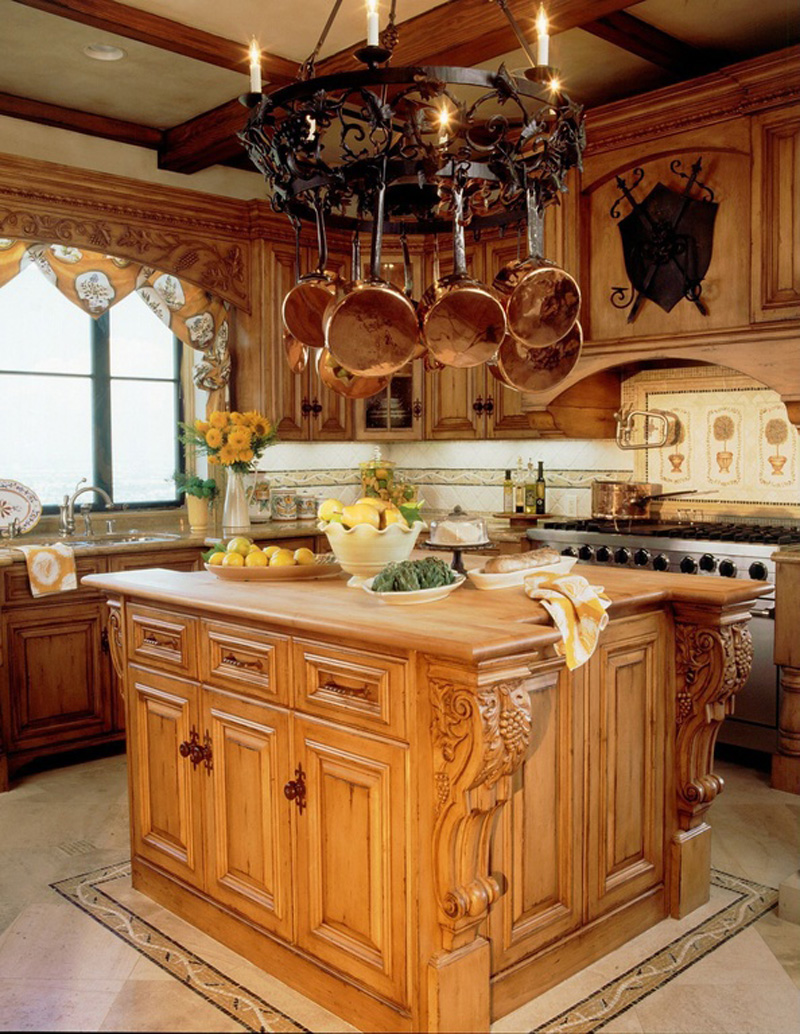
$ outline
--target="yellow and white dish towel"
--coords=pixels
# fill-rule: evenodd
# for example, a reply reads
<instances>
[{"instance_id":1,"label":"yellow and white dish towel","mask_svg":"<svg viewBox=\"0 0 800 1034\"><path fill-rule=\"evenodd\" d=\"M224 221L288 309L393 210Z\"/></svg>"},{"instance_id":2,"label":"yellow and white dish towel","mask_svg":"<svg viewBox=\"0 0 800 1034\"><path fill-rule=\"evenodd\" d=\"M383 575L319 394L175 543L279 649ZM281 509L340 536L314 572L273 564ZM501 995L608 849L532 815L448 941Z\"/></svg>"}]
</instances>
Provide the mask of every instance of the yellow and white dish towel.
<instances>
[{"instance_id":1,"label":"yellow and white dish towel","mask_svg":"<svg viewBox=\"0 0 800 1034\"><path fill-rule=\"evenodd\" d=\"M74 551L72 547L62 543L56 543L51 545L18 547L25 557L31 593L36 597L53 593L78 589Z\"/></svg>"},{"instance_id":2,"label":"yellow and white dish towel","mask_svg":"<svg viewBox=\"0 0 800 1034\"><path fill-rule=\"evenodd\" d=\"M530 598L538 600L550 615L563 640L556 648L559 654L565 657L567 667L572 670L589 660L595 649L600 633L606 626L609 620L606 611L612 601L603 593L603 587L590 585L584 576L573 574L559 574L551 573L529 574L524 580L524 590Z\"/></svg>"}]
</instances>

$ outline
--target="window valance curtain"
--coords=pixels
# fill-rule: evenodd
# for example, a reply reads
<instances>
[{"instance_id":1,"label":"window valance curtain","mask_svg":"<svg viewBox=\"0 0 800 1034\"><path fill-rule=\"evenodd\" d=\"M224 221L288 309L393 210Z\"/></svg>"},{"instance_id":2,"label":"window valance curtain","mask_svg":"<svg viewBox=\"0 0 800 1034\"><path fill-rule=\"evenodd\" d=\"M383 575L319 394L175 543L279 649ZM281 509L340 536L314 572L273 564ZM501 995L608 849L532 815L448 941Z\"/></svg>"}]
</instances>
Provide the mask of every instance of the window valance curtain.
<instances>
[{"instance_id":1,"label":"window valance curtain","mask_svg":"<svg viewBox=\"0 0 800 1034\"><path fill-rule=\"evenodd\" d=\"M63 244L55 244L0 238L0 288L32 263L63 295L95 319L134 291L180 340L203 354L203 359L193 369L194 384L215 396L209 403L216 405L219 394L223 394L230 377L231 363L228 345L229 335L228 304L205 290L178 277L129 260Z\"/></svg>"}]
</instances>

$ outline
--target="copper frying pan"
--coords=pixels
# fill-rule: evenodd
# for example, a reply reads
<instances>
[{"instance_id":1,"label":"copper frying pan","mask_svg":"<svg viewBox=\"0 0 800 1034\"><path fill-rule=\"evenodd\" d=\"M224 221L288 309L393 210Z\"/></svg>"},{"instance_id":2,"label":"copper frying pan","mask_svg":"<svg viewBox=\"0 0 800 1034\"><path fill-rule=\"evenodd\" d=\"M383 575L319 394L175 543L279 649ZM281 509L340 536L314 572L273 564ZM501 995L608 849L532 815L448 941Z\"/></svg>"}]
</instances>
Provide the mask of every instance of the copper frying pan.
<instances>
[{"instance_id":1,"label":"copper frying pan","mask_svg":"<svg viewBox=\"0 0 800 1034\"><path fill-rule=\"evenodd\" d=\"M442 364L459 368L475 367L494 357L506 333L506 314L501 300L495 291L469 276L467 272L464 233L464 196L463 185L454 181L452 194L453 200L453 238L454 272L450 276L437 280L425 293L420 303L419 314L424 340L430 354Z\"/></svg>"},{"instance_id":2,"label":"copper frying pan","mask_svg":"<svg viewBox=\"0 0 800 1034\"><path fill-rule=\"evenodd\" d=\"M416 311L412 302L403 292L379 277L384 215L385 183L380 183L373 219L369 277L355 281L344 295L328 307L325 318L325 340L332 357L348 371L365 377L384 377L399 370L414 357L419 339L419 329Z\"/></svg>"},{"instance_id":3,"label":"copper frying pan","mask_svg":"<svg viewBox=\"0 0 800 1034\"><path fill-rule=\"evenodd\" d=\"M528 257L522 261L507 264L495 276L493 286L505 298L509 334L522 346L528 348L540 348L552 346L569 332L575 324L580 310L581 293L577 283L571 275L541 257L543 246L543 216L536 206L533 189L529 188L527 194L527 209Z\"/></svg>"},{"instance_id":4,"label":"copper frying pan","mask_svg":"<svg viewBox=\"0 0 800 1034\"><path fill-rule=\"evenodd\" d=\"M350 399L364 399L383 391L391 380L391 376L381 377L368 377L358 376L345 369L332 356L328 348L324 348L315 354L317 358L320 379L325 386L336 393Z\"/></svg>"},{"instance_id":5,"label":"copper frying pan","mask_svg":"<svg viewBox=\"0 0 800 1034\"><path fill-rule=\"evenodd\" d=\"M581 325L576 321L570 331L555 344L546 348L529 349L522 346L509 334L502 344L498 353L495 370L490 365L490 370L498 380L519 391L529 393L545 391L556 385L570 374L579 359L582 346L583 337Z\"/></svg>"},{"instance_id":6,"label":"copper frying pan","mask_svg":"<svg viewBox=\"0 0 800 1034\"><path fill-rule=\"evenodd\" d=\"M310 347L321 348L325 343L323 321L325 312L333 294L338 277L325 269L328 256L327 240L321 203L317 198L315 208L319 259L317 269L299 278L284 298L282 309L284 326L296 340ZM299 235L295 241L299 251Z\"/></svg>"},{"instance_id":7,"label":"copper frying pan","mask_svg":"<svg viewBox=\"0 0 800 1034\"><path fill-rule=\"evenodd\" d=\"M284 334L283 343L288 366L292 372L298 374L303 372L307 366L309 355L309 348L287 333L288 334Z\"/></svg>"}]
</instances>

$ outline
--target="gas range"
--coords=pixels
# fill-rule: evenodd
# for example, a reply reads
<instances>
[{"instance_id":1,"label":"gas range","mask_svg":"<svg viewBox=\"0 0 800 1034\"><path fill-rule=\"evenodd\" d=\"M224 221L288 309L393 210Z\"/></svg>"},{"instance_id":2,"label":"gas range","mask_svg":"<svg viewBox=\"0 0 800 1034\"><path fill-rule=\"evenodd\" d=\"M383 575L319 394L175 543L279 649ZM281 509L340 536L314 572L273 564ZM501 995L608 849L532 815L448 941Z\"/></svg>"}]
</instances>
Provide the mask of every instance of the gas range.
<instances>
[{"instance_id":1,"label":"gas range","mask_svg":"<svg viewBox=\"0 0 800 1034\"><path fill-rule=\"evenodd\" d=\"M636 568L768 581L774 581L775 567L770 555L781 545L800 544L800 526L791 526L701 522L696 523L638 522L595 520L548 521L527 531L528 537L538 544L548 544L562 553L593 564L626 566Z\"/></svg>"}]
</instances>

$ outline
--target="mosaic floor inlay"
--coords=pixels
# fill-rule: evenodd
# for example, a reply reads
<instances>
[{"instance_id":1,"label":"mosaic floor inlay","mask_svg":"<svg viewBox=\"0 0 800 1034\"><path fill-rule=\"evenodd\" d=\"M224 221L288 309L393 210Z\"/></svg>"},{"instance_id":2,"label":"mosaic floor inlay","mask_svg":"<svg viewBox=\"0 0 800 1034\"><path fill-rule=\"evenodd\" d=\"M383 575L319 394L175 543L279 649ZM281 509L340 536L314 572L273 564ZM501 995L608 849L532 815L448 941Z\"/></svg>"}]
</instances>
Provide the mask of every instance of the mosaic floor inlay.
<instances>
[{"instance_id":1,"label":"mosaic floor inlay","mask_svg":"<svg viewBox=\"0 0 800 1034\"><path fill-rule=\"evenodd\" d=\"M54 890L198 995L241 1025L243 1030L277 1032L306 1032L310 1030L255 993L236 981L142 917L115 896L115 887L130 892L130 864L126 862L94 870L50 885ZM542 1023L537 1024L531 1034L591 1034L615 1019L776 907L777 890L712 869L712 885L722 891L718 909L710 915L705 910L696 925L654 951L592 993Z\"/></svg>"}]
</instances>

